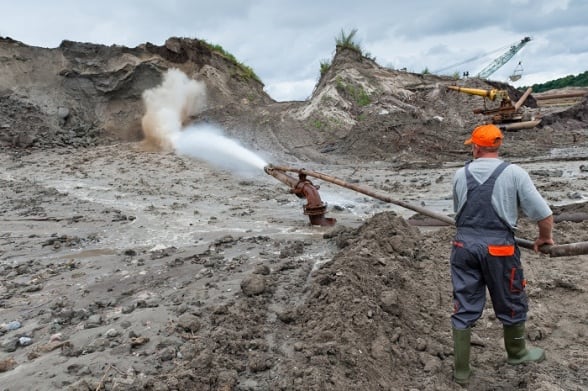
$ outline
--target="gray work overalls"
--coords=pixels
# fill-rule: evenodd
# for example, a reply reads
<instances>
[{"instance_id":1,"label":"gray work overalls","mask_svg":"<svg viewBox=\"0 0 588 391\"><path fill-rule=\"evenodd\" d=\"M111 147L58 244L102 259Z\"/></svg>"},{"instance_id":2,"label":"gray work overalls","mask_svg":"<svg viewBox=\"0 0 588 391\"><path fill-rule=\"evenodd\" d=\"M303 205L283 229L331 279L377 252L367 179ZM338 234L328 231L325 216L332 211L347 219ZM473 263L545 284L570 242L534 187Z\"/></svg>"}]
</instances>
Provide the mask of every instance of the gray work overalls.
<instances>
[{"instance_id":1,"label":"gray work overalls","mask_svg":"<svg viewBox=\"0 0 588 391\"><path fill-rule=\"evenodd\" d=\"M505 325L517 324L525 321L528 308L527 297L524 289L526 284L520 262L520 252L515 243L514 232L497 214L492 204L492 193L496 179L510 163L502 162L482 185L476 181L468 169L469 163L464 167L467 181L467 200L456 216L457 231L451 253L451 275L453 286L454 312L451 318L453 327L457 329L464 329L472 326L482 314L485 304L487 286L497 318Z\"/></svg>"}]
</instances>

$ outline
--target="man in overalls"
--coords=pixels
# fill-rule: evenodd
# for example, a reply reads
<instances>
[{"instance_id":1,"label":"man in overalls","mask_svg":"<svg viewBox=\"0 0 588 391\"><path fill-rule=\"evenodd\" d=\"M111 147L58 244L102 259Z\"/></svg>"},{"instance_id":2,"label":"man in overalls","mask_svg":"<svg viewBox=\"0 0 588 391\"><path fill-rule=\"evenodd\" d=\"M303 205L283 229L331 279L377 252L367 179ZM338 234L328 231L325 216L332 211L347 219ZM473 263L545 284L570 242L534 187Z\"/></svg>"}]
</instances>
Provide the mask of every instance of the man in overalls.
<instances>
[{"instance_id":1,"label":"man in overalls","mask_svg":"<svg viewBox=\"0 0 588 391\"><path fill-rule=\"evenodd\" d=\"M525 324L528 308L524 277L520 259L520 252L515 242L515 232L519 207L529 219L537 222L539 234L534 243L535 252L543 244L555 244L552 238L553 216L548 205L538 192L527 172L519 166L505 162L498 158L498 151L504 137L499 128L491 123L475 128L471 136L464 144L471 144L474 159L456 172L453 181L453 196L457 230L450 257L454 304L454 312L451 317L454 345L454 380L460 384L466 384L471 374L469 363L471 328L482 314L485 304L487 286L497 319L502 322L508 363L513 365L545 359L545 353L541 348L525 347Z\"/></svg>"}]
</instances>

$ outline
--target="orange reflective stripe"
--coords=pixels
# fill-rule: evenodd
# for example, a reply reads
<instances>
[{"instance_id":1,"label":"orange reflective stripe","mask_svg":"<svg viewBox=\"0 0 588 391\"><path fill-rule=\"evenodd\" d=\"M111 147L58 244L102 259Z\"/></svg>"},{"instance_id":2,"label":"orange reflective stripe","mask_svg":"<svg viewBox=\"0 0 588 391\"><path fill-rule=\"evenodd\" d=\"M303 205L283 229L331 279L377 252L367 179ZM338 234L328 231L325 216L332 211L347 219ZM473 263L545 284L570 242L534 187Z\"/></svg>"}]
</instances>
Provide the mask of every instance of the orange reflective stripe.
<instances>
[{"instance_id":1,"label":"orange reflective stripe","mask_svg":"<svg viewBox=\"0 0 588 391\"><path fill-rule=\"evenodd\" d=\"M516 293L520 292L525 289L527 283L526 279L523 278L522 280L517 280L518 275L517 271L521 269L513 268L511 269L510 278L510 291L514 293Z\"/></svg>"},{"instance_id":2,"label":"orange reflective stripe","mask_svg":"<svg viewBox=\"0 0 588 391\"><path fill-rule=\"evenodd\" d=\"M488 251L490 255L497 256L513 256L515 252L515 246L513 245L488 245Z\"/></svg>"}]
</instances>

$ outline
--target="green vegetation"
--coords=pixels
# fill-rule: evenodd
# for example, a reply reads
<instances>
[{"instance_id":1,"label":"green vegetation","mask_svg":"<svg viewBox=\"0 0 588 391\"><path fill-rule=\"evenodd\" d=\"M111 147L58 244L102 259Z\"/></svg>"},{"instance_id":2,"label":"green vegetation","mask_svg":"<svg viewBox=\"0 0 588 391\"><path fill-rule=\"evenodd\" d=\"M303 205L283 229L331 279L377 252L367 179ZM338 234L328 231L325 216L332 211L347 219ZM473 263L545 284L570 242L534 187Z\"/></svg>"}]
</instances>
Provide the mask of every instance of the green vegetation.
<instances>
[{"instance_id":1,"label":"green vegetation","mask_svg":"<svg viewBox=\"0 0 588 391\"><path fill-rule=\"evenodd\" d=\"M355 87L355 86L344 83L341 79L337 79L337 83L336 86L337 90L346 94L351 97L355 101L357 105L361 107L369 105L371 103L371 99L368 93L362 88Z\"/></svg>"},{"instance_id":2,"label":"green vegetation","mask_svg":"<svg viewBox=\"0 0 588 391\"><path fill-rule=\"evenodd\" d=\"M537 84L532 85L533 92L537 93L546 91L554 89L558 89L566 87L588 87L588 71L584 71L586 72L581 73L576 76L570 75L543 83ZM529 87L525 86L526 87L520 87L519 90L525 90Z\"/></svg>"},{"instance_id":3,"label":"green vegetation","mask_svg":"<svg viewBox=\"0 0 588 391\"><path fill-rule=\"evenodd\" d=\"M324 60L320 62L320 73L321 77L325 75L327 73L331 66L331 62L328 60Z\"/></svg>"},{"instance_id":4,"label":"green vegetation","mask_svg":"<svg viewBox=\"0 0 588 391\"><path fill-rule=\"evenodd\" d=\"M362 107L365 106L369 105L371 103L371 99L370 97L365 90L361 89L360 88L358 92L355 88L354 90L355 94L354 94L356 101L357 104Z\"/></svg>"},{"instance_id":5,"label":"green vegetation","mask_svg":"<svg viewBox=\"0 0 588 391\"><path fill-rule=\"evenodd\" d=\"M358 30L353 28L350 33L346 34L344 30L341 30L339 37L336 37L335 41L337 46L354 50L362 54L362 50L358 42L354 42L354 37Z\"/></svg>"},{"instance_id":6,"label":"green vegetation","mask_svg":"<svg viewBox=\"0 0 588 391\"><path fill-rule=\"evenodd\" d=\"M359 43L354 40L356 34L358 30L357 29L353 29L348 33L341 29L340 35L335 38L336 46L338 47L350 49L360 53L361 57L369 59L375 61L375 57L372 57L369 52L364 52L362 48Z\"/></svg>"},{"instance_id":7,"label":"green vegetation","mask_svg":"<svg viewBox=\"0 0 588 391\"><path fill-rule=\"evenodd\" d=\"M431 73L429 69L427 68L429 67L425 67L425 69L420 73L424 74L422 75L429 74Z\"/></svg>"},{"instance_id":8,"label":"green vegetation","mask_svg":"<svg viewBox=\"0 0 588 391\"><path fill-rule=\"evenodd\" d=\"M222 46L215 44L214 45L202 40L202 41L210 50L221 54L236 66L241 71L243 76L247 79L253 79L261 83L262 83L258 76L255 73L252 68L240 62L230 53L225 50Z\"/></svg>"},{"instance_id":9,"label":"green vegetation","mask_svg":"<svg viewBox=\"0 0 588 391\"><path fill-rule=\"evenodd\" d=\"M312 126L319 130L324 129L327 127L327 123L324 122L318 119L316 119L312 121Z\"/></svg>"},{"instance_id":10,"label":"green vegetation","mask_svg":"<svg viewBox=\"0 0 588 391\"><path fill-rule=\"evenodd\" d=\"M353 28L349 33L342 29L339 36L335 37L336 47L354 50L360 54L361 58L366 58L374 61L377 59L368 52L364 52L359 43L354 40L356 34L358 30ZM322 60L320 63L320 77L323 77L327 73L330 68L332 64L330 60Z\"/></svg>"}]
</instances>

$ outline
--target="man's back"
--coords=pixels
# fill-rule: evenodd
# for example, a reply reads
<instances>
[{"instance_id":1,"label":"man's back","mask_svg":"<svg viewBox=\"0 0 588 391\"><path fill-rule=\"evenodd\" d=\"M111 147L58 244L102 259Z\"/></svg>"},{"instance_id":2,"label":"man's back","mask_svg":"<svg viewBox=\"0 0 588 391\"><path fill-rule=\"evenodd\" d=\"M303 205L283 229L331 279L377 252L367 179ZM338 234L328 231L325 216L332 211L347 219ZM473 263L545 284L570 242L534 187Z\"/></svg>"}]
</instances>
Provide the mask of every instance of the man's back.
<instances>
[{"instance_id":1,"label":"man's back","mask_svg":"<svg viewBox=\"0 0 588 391\"><path fill-rule=\"evenodd\" d=\"M550 215L552 211L537 190L527 172L516 164L510 164L497 179L492 196L492 205L499 216L509 224L515 230L518 217L519 207L527 217L534 221L540 220ZM485 182L492 173L503 161L498 158L478 158L468 165L469 171L479 183ZM467 184L464 167L458 170L454 177L454 212L461 210L467 198Z\"/></svg>"}]
</instances>

